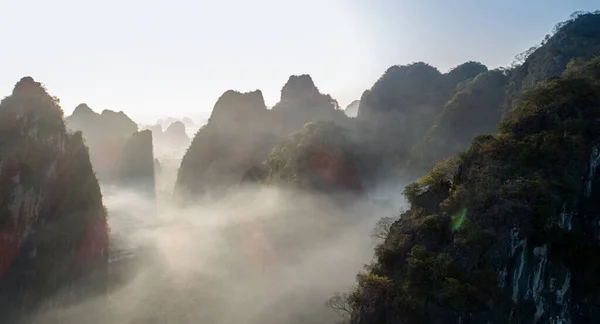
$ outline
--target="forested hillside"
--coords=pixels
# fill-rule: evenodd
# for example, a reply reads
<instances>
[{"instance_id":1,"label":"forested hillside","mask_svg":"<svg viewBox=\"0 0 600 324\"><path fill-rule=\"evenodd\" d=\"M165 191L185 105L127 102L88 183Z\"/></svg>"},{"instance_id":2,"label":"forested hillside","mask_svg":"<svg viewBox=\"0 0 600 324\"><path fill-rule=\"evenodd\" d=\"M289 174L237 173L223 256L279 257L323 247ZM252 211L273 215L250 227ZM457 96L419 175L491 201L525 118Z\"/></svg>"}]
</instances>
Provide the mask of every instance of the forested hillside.
<instances>
[{"instance_id":1,"label":"forested hillside","mask_svg":"<svg viewBox=\"0 0 600 324\"><path fill-rule=\"evenodd\" d=\"M500 125L499 135L479 135L464 153L437 164L429 174L405 188L404 193L411 206L391 227L385 241L377 247L375 260L358 277L358 284L346 298L353 323L590 323L598 320L598 265L593 256L600 253L598 205L600 180L596 172L599 154L600 80L598 58L589 61L572 59L562 77L549 79L524 94ZM595 15L585 15L565 25L555 34L561 37L578 23L588 27L589 20L599 18Z\"/></svg>"}]
</instances>

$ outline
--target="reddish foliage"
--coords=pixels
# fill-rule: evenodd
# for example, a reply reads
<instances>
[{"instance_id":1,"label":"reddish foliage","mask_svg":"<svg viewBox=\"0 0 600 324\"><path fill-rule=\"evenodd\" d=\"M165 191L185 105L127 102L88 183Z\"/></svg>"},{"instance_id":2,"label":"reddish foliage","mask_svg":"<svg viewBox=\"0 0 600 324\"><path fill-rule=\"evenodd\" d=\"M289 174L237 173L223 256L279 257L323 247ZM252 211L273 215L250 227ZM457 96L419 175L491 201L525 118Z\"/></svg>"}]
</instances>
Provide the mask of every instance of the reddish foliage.
<instances>
[{"instance_id":1,"label":"reddish foliage","mask_svg":"<svg viewBox=\"0 0 600 324\"><path fill-rule=\"evenodd\" d=\"M84 268L92 268L96 266L101 266L105 261L108 254L108 245L109 241L108 234L108 228L105 219L89 220L86 225L81 243L77 252L77 264Z\"/></svg>"}]
</instances>

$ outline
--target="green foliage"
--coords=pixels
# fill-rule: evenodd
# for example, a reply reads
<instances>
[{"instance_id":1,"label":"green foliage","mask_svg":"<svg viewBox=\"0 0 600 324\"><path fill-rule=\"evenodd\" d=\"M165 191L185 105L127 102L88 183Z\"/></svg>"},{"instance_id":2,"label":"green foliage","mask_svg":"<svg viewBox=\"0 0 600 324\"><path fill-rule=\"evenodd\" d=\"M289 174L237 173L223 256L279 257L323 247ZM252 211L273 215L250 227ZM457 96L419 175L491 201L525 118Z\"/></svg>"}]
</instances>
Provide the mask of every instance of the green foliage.
<instances>
[{"instance_id":1,"label":"green foliage","mask_svg":"<svg viewBox=\"0 0 600 324\"><path fill-rule=\"evenodd\" d=\"M352 142L347 139L345 130L332 122L312 122L304 125L304 129L300 132L292 134L274 148L264 164L264 168L266 172L266 182L271 183L288 184L302 189L323 190L327 191L337 189L357 190L361 187L359 171L360 167L358 159L355 154L356 150Z\"/></svg>"},{"instance_id":2,"label":"green foliage","mask_svg":"<svg viewBox=\"0 0 600 324\"><path fill-rule=\"evenodd\" d=\"M477 136L466 151L452 161L437 164L429 174L404 188L404 194L412 207L392 227L385 241L376 248L376 262L368 268L370 274L383 275L390 279L377 296L369 296L369 311L364 311L365 297L361 295L354 303L355 318L362 324L366 315L384 322L424 323L432 321L432 317L441 316L440 308L463 314L490 313L502 317L515 309L506 291L498 285L498 265L506 264L508 257L503 242L509 240L512 229L516 227L532 246L550 246L549 258L581 277L573 280L573 291L592 301L600 299L597 289L589 289L587 282L598 283L598 276L593 274L600 266L598 262L581 262L592 258L600 249L592 236L583 229L564 230L559 217L568 208L582 208L579 213L584 214L596 208L595 197L587 198L585 187L592 149L600 140L600 87L594 70L598 62L596 57L589 61L572 61L563 77L551 80L528 92L509 116L503 121L498 136L485 135ZM468 216L456 231L451 231L451 216L461 210L468 210ZM359 278L359 285L366 276Z\"/></svg>"},{"instance_id":3,"label":"green foliage","mask_svg":"<svg viewBox=\"0 0 600 324\"><path fill-rule=\"evenodd\" d=\"M454 176L460 163L460 157L455 156L447 159L436 164L430 173L426 175L417 181L408 185L404 189L403 194L412 205L419 205L417 198L425 193L431 193L437 196L441 201L445 199L452 184Z\"/></svg>"},{"instance_id":4,"label":"green foliage","mask_svg":"<svg viewBox=\"0 0 600 324\"><path fill-rule=\"evenodd\" d=\"M600 53L600 12L576 12L569 20L556 24L552 37L548 35L540 47L526 54L525 62L511 70L511 83L508 89L509 98L505 105L505 113L512 107L518 106L523 92L536 87L552 77L557 77L561 75L571 60L581 58L587 60Z\"/></svg>"},{"instance_id":5,"label":"green foliage","mask_svg":"<svg viewBox=\"0 0 600 324\"><path fill-rule=\"evenodd\" d=\"M505 100L506 86L509 78L500 70L494 70L477 75L474 79L467 82L445 105L432 126L420 140L411 150L411 157L408 163L408 167L429 166L435 162L466 149L471 140L479 134L494 134L501 117L501 106Z\"/></svg>"},{"instance_id":6,"label":"green foliage","mask_svg":"<svg viewBox=\"0 0 600 324\"><path fill-rule=\"evenodd\" d=\"M358 117L361 135L365 142L365 146L370 148L378 158L373 162L374 166L384 170L403 168L413 145L425 134L441 111L444 105L453 94L459 84L474 77L479 73L488 69L478 62L467 62L453 69L446 74L442 74L435 68L425 63L420 62L408 65L390 67L374 85L370 90L365 92L361 98Z\"/></svg>"}]
</instances>

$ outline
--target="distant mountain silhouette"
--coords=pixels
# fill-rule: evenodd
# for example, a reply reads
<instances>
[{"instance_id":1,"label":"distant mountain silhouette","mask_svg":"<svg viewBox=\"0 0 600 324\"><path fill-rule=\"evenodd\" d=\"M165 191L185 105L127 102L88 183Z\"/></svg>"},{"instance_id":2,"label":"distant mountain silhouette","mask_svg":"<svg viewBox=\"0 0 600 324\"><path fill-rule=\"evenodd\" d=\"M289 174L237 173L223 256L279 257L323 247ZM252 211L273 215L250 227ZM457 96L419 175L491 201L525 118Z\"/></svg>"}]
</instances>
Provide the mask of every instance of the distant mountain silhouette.
<instances>
[{"instance_id":1,"label":"distant mountain silhouette","mask_svg":"<svg viewBox=\"0 0 600 324\"><path fill-rule=\"evenodd\" d=\"M356 117L358 113L358 109L360 104L360 100L355 100L347 106L344 110L345 113L350 117Z\"/></svg>"},{"instance_id":2,"label":"distant mountain silhouette","mask_svg":"<svg viewBox=\"0 0 600 324\"><path fill-rule=\"evenodd\" d=\"M154 183L154 177L153 168L147 169L142 166L154 163L152 137L151 131L144 135L139 132L137 124L123 112L116 112L109 110L103 110L101 114L96 113L85 104L79 104L71 116L66 117L65 121L68 128L74 131L81 131L84 138L90 149L90 154L94 170L100 181L107 184L124 185L130 185L130 177L125 173L123 166L132 173L132 177L140 177L134 166L138 166L144 170L147 183ZM153 195L154 186L145 188ZM146 139L141 142L137 140L142 137ZM136 145L144 143L141 148Z\"/></svg>"},{"instance_id":3,"label":"distant mountain silhouette","mask_svg":"<svg viewBox=\"0 0 600 324\"><path fill-rule=\"evenodd\" d=\"M163 131L163 127L159 124L142 127L152 132L154 150L156 157L162 159L166 158L173 159L173 158L177 159L181 158L190 144L191 140L186 131L186 125L180 121L176 121L171 124Z\"/></svg>"},{"instance_id":4,"label":"distant mountain silhouette","mask_svg":"<svg viewBox=\"0 0 600 324\"><path fill-rule=\"evenodd\" d=\"M196 123L190 118L188 117L176 118L170 117L168 117L164 119L160 119L154 124L157 125L161 125L161 127L165 129L169 127L171 125L176 122L180 122L184 124L186 127L190 128L194 128L198 127Z\"/></svg>"}]
</instances>

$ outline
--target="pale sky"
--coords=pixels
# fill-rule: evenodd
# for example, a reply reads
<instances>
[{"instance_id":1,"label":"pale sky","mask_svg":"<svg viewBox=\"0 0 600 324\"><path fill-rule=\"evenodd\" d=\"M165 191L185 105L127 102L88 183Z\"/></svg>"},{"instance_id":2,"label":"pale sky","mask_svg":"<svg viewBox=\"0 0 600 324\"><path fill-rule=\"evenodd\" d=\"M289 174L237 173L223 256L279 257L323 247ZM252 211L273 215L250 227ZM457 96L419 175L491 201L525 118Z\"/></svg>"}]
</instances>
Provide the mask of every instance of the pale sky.
<instances>
[{"instance_id":1,"label":"pale sky","mask_svg":"<svg viewBox=\"0 0 600 324\"><path fill-rule=\"evenodd\" d=\"M444 71L468 60L480 61L492 68L510 64L516 54L541 41L557 22L567 19L573 11L600 9L596 1L578 0L512 0L504 1L412 0L236 0L171 0L167 1L139 0L0 0L0 33L2 44L0 55L0 96L6 96L21 77L28 75L45 84L50 93L59 97L66 115L70 114L77 104L84 102L97 112L105 109L122 110L138 122L151 123L161 117L186 115L196 119L209 114L217 98L229 88L241 91L262 90L268 107L276 103L282 86L291 74L310 74L321 91L332 95L343 107L361 95L390 65L426 61Z\"/></svg>"}]
</instances>

